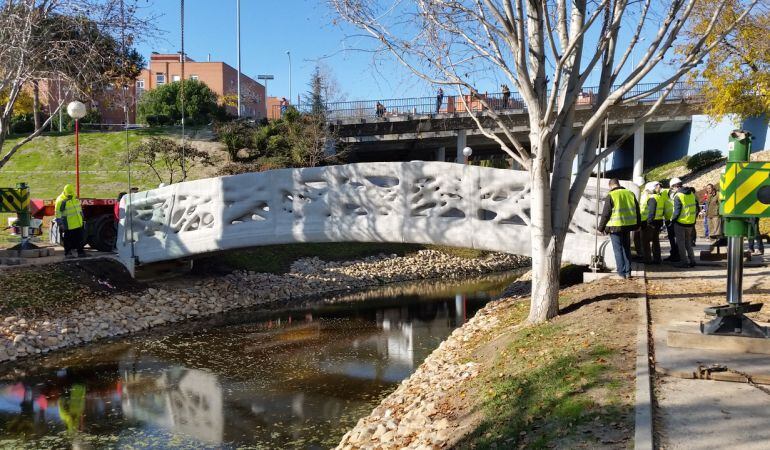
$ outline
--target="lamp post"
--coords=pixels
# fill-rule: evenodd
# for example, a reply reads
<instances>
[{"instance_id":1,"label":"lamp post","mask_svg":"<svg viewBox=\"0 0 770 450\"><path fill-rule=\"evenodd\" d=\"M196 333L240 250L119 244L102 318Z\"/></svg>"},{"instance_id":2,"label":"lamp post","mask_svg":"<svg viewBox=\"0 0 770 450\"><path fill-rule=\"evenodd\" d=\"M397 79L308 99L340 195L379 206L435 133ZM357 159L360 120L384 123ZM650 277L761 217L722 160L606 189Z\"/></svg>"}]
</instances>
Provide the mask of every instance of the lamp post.
<instances>
[{"instance_id":1,"label":"lamp post","mask_svg":"<svg viewBox=\"0 0 770 450\"><path fill-rule=\"evenodd\" d=\"M292 80L291 57L291 53L287 49L286 54L288 56L289 70L289 98L290 103L292 100Z\"/></svg>"},{"instance_id":2,"label":"lamp post","mask_svg":"<svg viewBox=\"0 0 770 450\"><path fill-rule=\"evenodd\" d=\"M469 158L472 154L472 150L471 148L466 146L467 147L463 148L462 153L464 157L464 164L467 165L469 160Z\"/></svg>"},{"instance_id":3,"label":"lamp post","mask_svg":"<svg viewBox=\"0 0 770 450\"><path fill-rule=\"evenodd\" d=\"M265 92L263 102L264 100L265 105L267 105L268 90L268 80L272 80L274 79L274 75L270 74L261 74L256 76L258 80L263 80L265 84ZM269 110L268 112L266 108L266 114L267 112L269 118Z\"/></svg>"},{"instance_id":4,"label":"lamp post","mask_svg":"<svg viewBox=\"0 0 770 450\"><path fill-rule=\"evenodd\" d=\"M73 101L68 104L67 109L67 114L75 120L75 154L76 176L76 193L79 198L80 196L79 164L79 120L86 115L86 106L81 102L77 101Z\"/></svg>"},{"instance_id":5,"label":"lamp post","mask_svg":"<svg viewBox=\"0 0 770 450\"><path fill-rule=\"evenodd\" d=\"M241 98L241 53L240 30L240 0L236 0L237 20L236 26L237 34L237 70L238 74L237 85L237 116L241 117L242 113Z\"/></svg>"}]
</instances>

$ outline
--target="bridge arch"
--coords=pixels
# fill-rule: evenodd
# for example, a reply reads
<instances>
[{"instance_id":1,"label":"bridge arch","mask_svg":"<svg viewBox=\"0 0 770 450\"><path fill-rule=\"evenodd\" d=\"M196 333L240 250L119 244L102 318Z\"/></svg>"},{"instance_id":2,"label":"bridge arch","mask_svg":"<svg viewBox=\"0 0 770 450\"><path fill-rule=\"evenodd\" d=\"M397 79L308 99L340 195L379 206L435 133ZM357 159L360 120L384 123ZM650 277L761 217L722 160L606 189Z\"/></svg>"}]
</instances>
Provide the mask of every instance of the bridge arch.
<instances>
[{"instance_id":1,"label":"bridge arch","mask_svg":"<svg viewBox=\"0 0 770 450\"><path fill-rule=\"evenodd\" d=\"M412 161L352 164L311 168L283 169L183 182L131 195L129 207L125 196L122 204L117 246L120 260L132 271L135 265L198 256L225 250L301 242L375 242L437 244L526 255L530 254L529 215L529 176L528 172L439 162ZM591 181L574 217L565 245L564 262L588 264L593 253L596 210L595 181ZM615 265L611 252L604 252L609 266ZM600 195L606 195L607 182L603 179ZM638 189L630 182L623 183L638 193Z\"/></svg>"}]
</instances>

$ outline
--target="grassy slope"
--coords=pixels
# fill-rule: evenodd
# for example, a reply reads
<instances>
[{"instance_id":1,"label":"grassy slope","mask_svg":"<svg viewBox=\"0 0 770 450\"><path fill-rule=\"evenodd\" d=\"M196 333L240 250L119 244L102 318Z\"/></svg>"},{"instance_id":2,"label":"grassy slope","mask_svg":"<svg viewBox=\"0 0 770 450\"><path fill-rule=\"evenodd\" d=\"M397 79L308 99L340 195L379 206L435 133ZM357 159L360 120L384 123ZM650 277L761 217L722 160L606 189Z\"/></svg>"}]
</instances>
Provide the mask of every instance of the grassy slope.
<instances>
[{"instance_id":1,"label":"grassy slope","mask_svg":"<svg viewBox=\"0 0 770 450\"><path fill-rule=\"evenodd\" d=\"M629 294L641 289L641 285L619 285L609 280L585 285L578 285L562 290L560 295L561 315L554 320L535 326L513 327L525 320L528 312L528 301L517 302L499 316L500 325L485 344L469 360L480 360L483 369L473 388L464 394L483 416L474 431L455 447L461 449L527 448L594 448L602 444L614 444L615 448L628 446L628 440L633 432L633 351L635 332L634 304L626 299Z\"/></svg>"},{"instance_id":2,"label":"grassy slope","mask_svg":"<svg viewBox=\"0 0 770 450\"><path fill-rule=\"evenodd\" d=\"M52 133L38 138L26 144L15 155L0 171L0 187L15 187L18 182L25 182L30 186L32 198L54 199L66 183L75 184L75 172L74 133ZM120 191L127 191L128 177L125 162L125 132L81 132L80 138L81 196L85 198L115 198ZM157 186L158 180L146 165L136 164L132 168L132 184L143 190ZM129 145L134 145L142 140L152 136L171 137L179 137L180 129L156 129L129 130ZM16 214L0 214L0 247L15 245L19 240L2 229L7 225L7 218ZM5 143L2 150L7 151L22 137L11 137ZM194 166L190 172L190 179L200 178L204 173ZM192 128L187 136L195 136L198 130Z\"/></svg>"},{"instance_id":3,"label":"grassy slope","mask_svg":"<svg viewBox=\"0 0 770 450\"><path fill-rule=\"evenodd\" d=\"M688 156L680 159L654 167L645 172L644 176L647 181L653 181L668 180L674 177L680 177L690 172L686 167Z\"/></svg>"},{"instance_id":4,"label":"grassy slope","mask_svg":"<svg viewBox=\"0 0 770 450\"><path fill-rule=\"evenodd\" d=\"M30 186L33 198L56 198L65 183L75 183L75 172L74 135L70 133L55 133L40 137L22 147L6 166L0 169L0 186L14 187L18 182L27 182ZM125 162L125 132L82 132L80 138L81 197L114 198L118 192L127 190L127 174ZM159 182L145 165L136 164L132 169L133 184L141 189L155 187ZM129 145L133 145L150 136L173 137L178 131L158 129L129 130ZM12 137L6 141L3 150L9 150L20 138ZM190 175L194 179L200 172L193 169Z\"/></svg>"}]
</instances>

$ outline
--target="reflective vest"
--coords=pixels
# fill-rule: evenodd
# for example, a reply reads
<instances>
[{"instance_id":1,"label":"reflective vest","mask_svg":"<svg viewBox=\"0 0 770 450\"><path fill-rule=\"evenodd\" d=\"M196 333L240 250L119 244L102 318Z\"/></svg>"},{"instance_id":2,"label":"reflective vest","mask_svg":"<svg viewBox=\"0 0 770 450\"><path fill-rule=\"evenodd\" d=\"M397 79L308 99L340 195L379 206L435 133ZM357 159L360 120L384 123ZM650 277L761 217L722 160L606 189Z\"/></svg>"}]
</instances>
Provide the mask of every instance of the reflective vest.
<instances>
[{"instance_id":1,"label":"reflective vest","mask_svg":"<svg viewBox=\"0 0 770 450\"><path fill-rule=\"evenodd\" d=\"M659 221L664 219L664 211L666 199L662 194L651 194L646 191L642 193L640 208L643 222L647 218L649 213L648 206L648 202L650 198L654 198L656 202L656 209L653 220Z\"/></svg>"},{"instance_id":2,"label":"reflective vest","mask_svg":"<svg viewBox=\"0 0 770 450\"><path fill-rule=\"evenodd\" d=\"M676 196L682 204L682 208L678 217L677 222L683 225L693 225L696 221L698 211L698 207L695 195L692 193L685 194L680 192L676 194Z\"/></svg>"},{"instance_id":3,"label":"reflective vest","mask_svg":"<svg viewBox=\"0 0 770 450\"><path fill-rule=\"evenodd\" d=\"M670 189L662 189L659 195L660 195L663 200L663 216L666 220L670 220L673 216L673 202L670 196Z\"/></svg>"},{"instance_id":4,"label":"reflective vest","mask_svg":"<svg viewBox=\"0 0 770 450\"><path fill-rule=\"evenodd\" d=\"M55 218L60 220L58 221L63 230L64 231L77 229L83 227L83 219L81 207L79 200L76 197L68 198L61 194L56 200L55 205Z\"/></svg>"},{"instance_id":5,"label":"reflective vest","mask_svg":"<svg viewBox=\"0 0 770 450\"><path fill-rule=\"evenodd\" d=\"M609 195L612 200L613 208L610 218L606 225L608 227L617 227L637 225L637 215L635 203L635 197L632 192L623 188L610 191Z\"/></svg>"}]
</instances>

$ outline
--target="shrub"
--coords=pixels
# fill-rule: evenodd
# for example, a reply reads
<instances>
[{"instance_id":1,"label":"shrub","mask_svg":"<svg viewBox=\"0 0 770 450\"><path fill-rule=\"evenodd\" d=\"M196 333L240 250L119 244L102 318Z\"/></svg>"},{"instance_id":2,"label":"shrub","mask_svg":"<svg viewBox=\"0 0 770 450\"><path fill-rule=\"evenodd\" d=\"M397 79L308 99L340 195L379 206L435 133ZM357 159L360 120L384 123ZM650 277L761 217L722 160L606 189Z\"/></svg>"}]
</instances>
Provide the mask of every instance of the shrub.
<instances>
[{"instance_id":1,"label":"shrub","mask_svg":"<svg viewBox=\"0 0 770 450\"><path fill-rule=\"evenodd\" d=\"M251 148L253 140L254 128L244 121L231 121L233 122L219 123L215 126L215 131L217 139L225 145L231 162L236 160L238 151L244 148Z\"/></svg>"},{"instance_id":2,"label":"shrub","mask_svg":"<svg viewBox=\"0 0 770 450\"><path fill-rule=\"evenodd\" d=\"M32 113L26 113L13 116L10 121L10 132L13 134L23 134L30 133L34 132L34 119Z\"/></svg>"},{"instance_id":3,"label":"shrub","mask_svg":"<svg viewBox=\"0 0 770 450\"><path fill-rule=\"evenodd\" d=\"M688 169L693 172L706 168L722 161L725 159L720 150L707 150L695 154L688 159L686 164Z\"/></svg>"}]
</instances>

